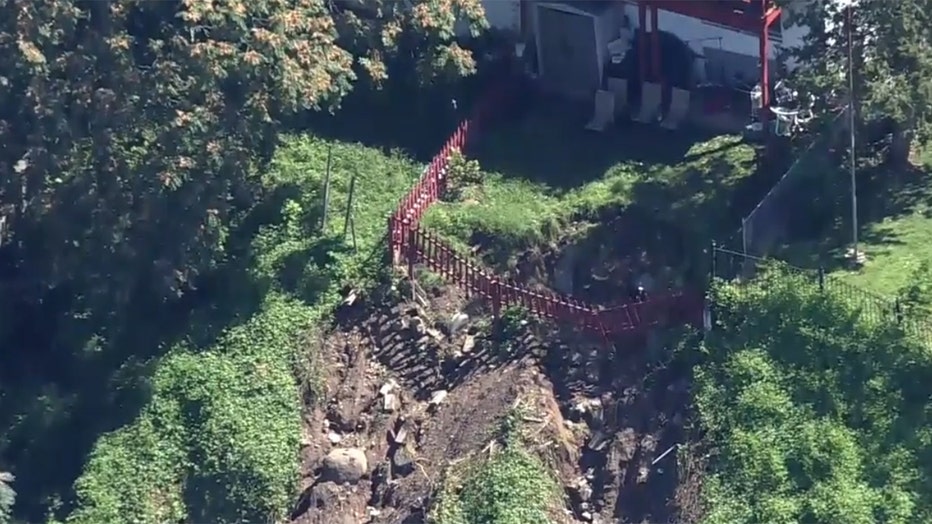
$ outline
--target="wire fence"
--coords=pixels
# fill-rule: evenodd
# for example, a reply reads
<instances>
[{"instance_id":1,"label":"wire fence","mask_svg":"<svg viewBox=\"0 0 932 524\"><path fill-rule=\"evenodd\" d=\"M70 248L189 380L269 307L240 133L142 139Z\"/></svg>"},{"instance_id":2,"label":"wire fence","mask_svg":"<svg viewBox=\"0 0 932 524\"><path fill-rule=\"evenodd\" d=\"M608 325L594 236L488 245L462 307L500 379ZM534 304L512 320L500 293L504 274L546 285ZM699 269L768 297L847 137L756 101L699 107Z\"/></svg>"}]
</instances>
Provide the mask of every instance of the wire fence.
<instances>
[{"instance_id":1,"label":"wire fence","mask_svg":"<svg viewBox=\"0 0 932 524\"><path fill-rule=\"evenodd\" d=\"M810 285L817 287L819 291L836 298L848 304L858 311L860 318L871 324L895 324L906 333L932 348L932 322L910 310L910 306L899 299L890 299L864 289L827 274L824 269L811 270L797 267L775 259L758 257L713 245L711 274L714 278L730 281L748 282L763 270L775 267L798 276Z\"/></svg>"},{"instance_id":2,"label":"wire fence","mask_svg":"<svg viewBox=\"0 0 932 524\"><path fill-rule=\"evenodd\" d=\"M772 254L791 234L797 222L809 214L796 213L800 209L810 209L814 203L803 201L807 192L800 189L812 182L822 182L834 172L828 152L838 130L845 124L844 113L838 113L828 122L825 127L765 195L747 216L742 219L738 235L743 253L754 256L766 256ZM809 227L806 223L800 223L800 227Z\"/></svg>"}]
</instances>

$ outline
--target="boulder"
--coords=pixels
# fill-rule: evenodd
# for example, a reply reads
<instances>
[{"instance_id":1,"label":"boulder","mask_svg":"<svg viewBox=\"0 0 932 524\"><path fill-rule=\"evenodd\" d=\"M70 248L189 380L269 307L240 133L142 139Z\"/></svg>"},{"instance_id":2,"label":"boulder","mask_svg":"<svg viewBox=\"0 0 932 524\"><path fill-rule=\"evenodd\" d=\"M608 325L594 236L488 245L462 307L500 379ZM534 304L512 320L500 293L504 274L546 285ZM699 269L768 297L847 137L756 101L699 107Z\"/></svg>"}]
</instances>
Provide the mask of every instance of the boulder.
<instances>
[{"instance_id":1,"label":"boulder","mask_svg":"<svg viewBox=\"0 0 932 524\"><path fill-rule=\"evenodd\" d=\"M330 452L323 460L321 470L321 479L325 481L331 481L339 484L346 483L355 483L368 472L368 461L365 452L358 448L337 448Z\"/></svg>"}]
</instances>

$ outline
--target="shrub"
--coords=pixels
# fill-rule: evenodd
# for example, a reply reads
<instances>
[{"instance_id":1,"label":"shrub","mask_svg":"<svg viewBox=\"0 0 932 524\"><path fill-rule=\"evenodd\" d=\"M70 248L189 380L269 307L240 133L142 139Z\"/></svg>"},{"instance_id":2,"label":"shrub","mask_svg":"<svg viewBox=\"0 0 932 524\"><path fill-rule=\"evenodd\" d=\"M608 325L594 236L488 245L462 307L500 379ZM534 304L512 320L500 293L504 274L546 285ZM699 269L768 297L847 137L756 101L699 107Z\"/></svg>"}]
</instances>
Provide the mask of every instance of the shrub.
<instances>
[{"instance_id":1,"label":"shrub","mask_svg":"<svg viewBox=\"0 0 932 524\"><path fill-rule=\"evenodd\" d=\"M928 473L932 452L931 407L932 387L923 377L932 375L932 358L922 344L908 337L895 326L866 321L855 307L839 297L824 293L801 277L774 269L746 286L719 284L714 290L716 329L707 336L701 348L706 359L696 369L696 409L714 450L711 477L705 487L708 523L797 522L821 523L926 522L932 520L932 507L926 495L932 487Z\"/></svg>"},{"instance_id":2,"label":"shrub","mask_svg":"<svg viewBox=\"0 0 932 524\"><path fill-rule=\"evenodd\" d=\"M343 217L351 176L357 175L355 217L358 249L342 236L342 221L331 220L326 231L317 234L322 200L321 188L329 143L310 137L287 139L265 179L270 194L286 193L259 224L243 225L240 234L248 244L242 256L248 278L238 274L227 283L231 290L248 289L248 293L229 292L235 300L260 295L259 311L239 325L229 326L216 341L203 341L193 332L189 343L175 345L158 363L151 384L152 397L134 422L98 440L75 487L79 506L68 519L73 524L117 523L158 524L183 521L226 524L282 521L291 504L299 477L299 447L303 401L314 397L314 348L308 345L340 299L338 292L344 285L364 289L381 277L382 265L372 263L372 256L381 254L386 228L385 218L417 175L418 168L399 156L385 156L373 149L334 143L331 211ZM209 311L196 317L199 324L211 323Z\"/></svg>"},{"instance_id":3,"label":"shrub","mask_svg":"<svg viewBox=\"0 0 932 524\"><path fill-rule=\"evenodd\" d=\"M453 474L448 474L446 482L428 519L435 524L525 524L550 522L549 512L558 496L558 487L544 463L525 449L521 438L520 413L516 409L501 421L500 434L504 449L487 460L469 465L462 479Z\"/></svg>"}]
</instances>

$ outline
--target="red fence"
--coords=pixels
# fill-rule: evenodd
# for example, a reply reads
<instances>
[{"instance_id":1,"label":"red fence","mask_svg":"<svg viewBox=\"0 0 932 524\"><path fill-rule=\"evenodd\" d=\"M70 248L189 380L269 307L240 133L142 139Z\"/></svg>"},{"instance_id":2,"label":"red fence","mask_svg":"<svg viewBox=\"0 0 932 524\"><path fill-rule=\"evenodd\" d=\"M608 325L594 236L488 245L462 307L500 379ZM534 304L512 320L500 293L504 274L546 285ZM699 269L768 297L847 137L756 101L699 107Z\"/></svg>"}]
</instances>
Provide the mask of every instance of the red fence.
<instances>
[{"instance_id":1,"label":"red fence","mask_svg":"<svg viewBox=\"0 0 932 524\"><path fill-rule=\"evenodd\" d=\"M698 324L701 320L703 303L700 295L683 292L652 296L648 301L627 303L607 308L591 305L572 298L534 290L489 274L459 255L444 241L418 224L428 208L440 198L446 187L446 173L451 152L464 149L477 134L480 126L504 99L507 90L494 91L480 103L473 117L461 123L441 150L433 159L411 191L405 196L389 220L390 246L395 264L406 263L412 272L415 264L423 264L446 280L454 283L468 293L475 293L490 301L496 316L503 307L522 306L539 317L571 323L577 326L606 336L639 331L651 326L665 323L680 324L691 323Z\"/></svg>"}]
</instances>

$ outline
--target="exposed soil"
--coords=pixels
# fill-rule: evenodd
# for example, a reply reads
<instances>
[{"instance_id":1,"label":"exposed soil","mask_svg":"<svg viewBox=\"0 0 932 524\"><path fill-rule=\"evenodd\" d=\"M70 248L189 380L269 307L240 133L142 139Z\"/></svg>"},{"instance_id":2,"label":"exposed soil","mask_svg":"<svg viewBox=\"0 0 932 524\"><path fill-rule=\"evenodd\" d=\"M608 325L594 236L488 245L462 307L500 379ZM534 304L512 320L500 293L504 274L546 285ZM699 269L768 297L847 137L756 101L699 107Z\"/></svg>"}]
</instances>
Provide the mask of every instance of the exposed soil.
<instances>
[{"instance_id":1,"label":"exposed soil","mask_svg":"<svg viewBox=\"0 0 932 524\"><path fill-rule=\"evenodd\" d=\"M446 467L489 450L498 422L519 402L531 411L528 419L536 450L550 465L566 492L564 508L555 508L555 522L685 522L675 499L692 504L695 481L679 487L676 452L657 458L681 438L689 385L684 374L649 356L663 353L656 340L619 340L614 351L577 334L529 324L519 338L501 346L485 336L487 321L480 304L451 289L432 289L410 302L357 303L341 312L341 326L327 337L322 353L326 372L324 398L306 414L306 435L302 452L305 488L293 512L294 523L423 523ZM324 458L335 448L360 448L368 461L360 480L338 484L324 477ZM452 319L465 310L470 318L450 334Z\"/></svg>"},{"instance_id":2,"label":"exposed soil","mask_svg":"<svg viewBox=\"0 0 932 524\"><path fill-rule=\"evenodd\" d=\"M643 210L628 209L623 212L596 218L600 221L594 224L576 223L565 228L572 232L550 245L527 250L515 257L504 271L507 276L520 283L541 289L553 290L590 303L608 305L632 300L637 284L649 274L654 292L681 288L701 270L700 251L707 246L695 245L696 239L684 235L683 229L647 216ZM479 252L494 251L494 239L474 239L477 243L473 249Z\"/></svg>"}]
</instances>

